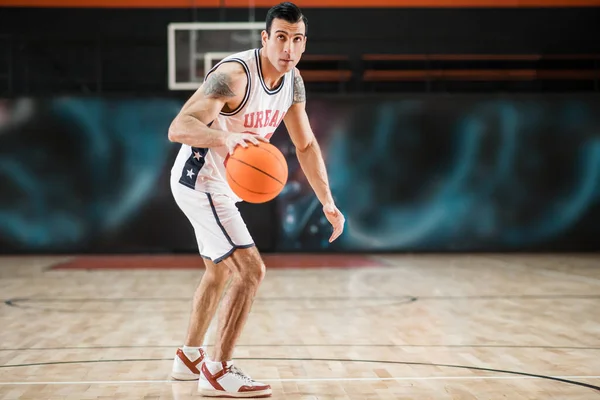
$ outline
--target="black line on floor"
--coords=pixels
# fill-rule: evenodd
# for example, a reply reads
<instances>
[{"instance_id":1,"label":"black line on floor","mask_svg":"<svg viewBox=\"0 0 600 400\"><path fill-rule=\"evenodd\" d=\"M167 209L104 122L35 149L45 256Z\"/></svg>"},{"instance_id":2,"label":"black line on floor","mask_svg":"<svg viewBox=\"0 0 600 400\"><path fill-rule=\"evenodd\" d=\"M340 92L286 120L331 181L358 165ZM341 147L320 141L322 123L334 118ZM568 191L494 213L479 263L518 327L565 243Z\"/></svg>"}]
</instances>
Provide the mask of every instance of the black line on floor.
<instances>
[{"instance_id":1,"label":"black line on floor","mask_svg":"<svg viewBox=\"0 0 600 400\"><path fill-rule=\"evenodd\" d=\"M404 365L408 365L455 368L491 372L531 377L555 381L589 388L593 390L600 391L600 386L593 385L582 382L566 379L544 375L498 369L458 365L430 363L413 362L378 360L347 359L327 358L243 358L235 358L239 360L268 361L312 361L335 362L372 363ZM13 364L14 365L0 365L0 368L10 368L49 365L77 364L96 363L123 362L156 361L172 361L172 358L148 358L146 359L94 360L74 361L64 361L41 363Z\"/></svg>"},{"instance_id":2,"label":"black line on floor","mask_svg":"<svg viewBox=\"0 0 600 400\"><path fill-rule=\"evenodd\" d=\"M402 300L409 298L422 301L427 300L453 300L502 299L600 299L600 294L535 294L533 295L486 295L464 296L414 296L410 295L398 296L346 296L324 297L257 297L254 302L289 301L335 301L358 300ZM149 302L154 301L183 301L187 302L191 301L191 297L181 297L177 298L63 298L18 298L8 299L3 302L8 305L14 302L83 302L87 301L102 302L140 302L145 301Z\"/></svg>"},{"instance_id":3,"label":"black line on floor","mask_svg":"<svg viewBox=\"0 0 600 400\"><path fill-rule=\"evenodd\" d=\"M497 345L475 344L450 344L446 345L424 344L317 344L296 343L288 344L266 344L239 344L235 347L335 347L363 347L416 348L504 348L527 349L558 350L600 350L600 347L584 346L551 346L529 345ZM38 351L61 350L111 349L126 349L165 348L177 349L178 344L170 345L143 345L99 346L75 346L53 347L12 348L0 348L0 351ZM206 347L213 347L212 343Z\"/></svg>"},{"instance_id":4,"label":"black line on floor","mask_svg":"<svg viewBox=\"0 0 600 400\"><path fill-rule=\"evenodd\" d=\"M9 299L4 301L5 305L16 308L38 310L68 313L113 313L117 312L140 313L156 313L152 310L144 311L135 311L129 310L121 311L113 309L109 310L79 309L56 308L30 305L26 304L55 303L59 303L63 302L68 303L95 303L105 303L135 301L143 302L148 299L132 300L134 299L68 299L64 300L58 299L51 299L23 298L21 299ZM280 308L276 310L280 312L287 311L301 312L299 311L332 311L353 310L377 307L389 307L407 304L417 301L415 297L406 296L400 301L394 301L398 298L376 298L379 300L391 302L389 303L364 304L364 299L359 305L331 307L295 308ZM152 300L166 300L164 299L149 299ZM190 299L185 299L186 303ZM260 311L255 308L255 312ZM173 311L168 312L173 313Z\"/></svg>"}]
</instances>

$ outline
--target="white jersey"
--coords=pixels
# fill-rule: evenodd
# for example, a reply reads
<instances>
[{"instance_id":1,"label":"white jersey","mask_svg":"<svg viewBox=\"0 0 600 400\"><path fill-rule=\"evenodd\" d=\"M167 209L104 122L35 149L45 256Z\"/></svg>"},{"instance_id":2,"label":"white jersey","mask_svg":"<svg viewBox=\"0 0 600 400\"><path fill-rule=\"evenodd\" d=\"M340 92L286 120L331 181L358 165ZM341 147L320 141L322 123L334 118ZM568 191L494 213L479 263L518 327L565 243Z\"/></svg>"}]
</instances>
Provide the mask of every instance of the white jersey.
<instances>
[{"instance_id":1,"label":"white jersey","mask_svg":"<svg viewBox=\"0 0 600 400\"><path fill-rule=\"evenodd\" d=\"M260 64L259 49L253 49L228 56L207 73L205 79L221 64L227 62L239 62L244 68L248 78L248 83L243 101L238 108L230 112L221 111L209 127L233 133L252 133L269 139L283 119L290 106L293 104L294 70L285 74L279 86L270 91L264 82ZM177 180L182 185L198 191L214 194L224 194L233 198L236 202L241 200L231 189L227 183L226 172L224 163L229 151L225 146L209 148L197 148L183 144L181 147L171 171L171 178Z\"/></svg>"}]
</instances>

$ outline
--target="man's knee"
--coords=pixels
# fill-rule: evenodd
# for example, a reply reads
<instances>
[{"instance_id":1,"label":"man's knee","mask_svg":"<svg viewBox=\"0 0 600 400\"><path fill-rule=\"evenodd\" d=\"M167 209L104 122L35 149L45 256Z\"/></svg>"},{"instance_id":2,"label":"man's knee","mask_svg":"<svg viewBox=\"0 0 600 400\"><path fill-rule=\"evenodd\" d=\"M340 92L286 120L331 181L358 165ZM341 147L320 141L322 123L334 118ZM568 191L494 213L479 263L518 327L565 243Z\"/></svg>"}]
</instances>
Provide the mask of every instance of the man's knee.
<instances>
[{"instance_id":1,"label":"man's knee","mask_svg":"<svg viewBox=\"0 0 600 400\"><path fill-rule=\"evenodd\" d=\"M211 261L205 259L206 270L205 274L210 278L214 280L215 282L220 283L226 282L231 276L231 272L229 268L225 265L219 264L215 264Z\"/></svg>"},{"instance_id":2,"label":"man's knee","mask_svg":"<svg viewBox=\"0 0 600 400\"><path fill-rule=\"evenodd\" d=\"M224 265L217 269L216 268L214 272L216 280L222 282L226 281L230 278L231 274L230 270Z\"/></svg>"},{"instance_id":3,"label":"man's knee","mask_svg":"<svg viewBox=\"0 0 600 400\"><path fill-rule=\"evenodd\" d=\"M237 249L228 261L232 265L231 269L235 276L251 284L259 284L265 278L266 268L258 252L254 247L249 249Z\"/></svg>"},{"instance_id":4,"label":"man's knee","mask_svg":"<svg viewBox=\"0 0 600 400\"><path fill-rule=\"evenodd\" d=\"M237 277L241 279L248 284L253 284L257 285L261 283L264 278L266 270L265 266L261 259L257 258L245 263L241 264L235 269Z\"/></svg>"},{"instance_id":5,"label":"man's knee","mask_svg":"<svg viewBox=\"0 0 600 400\"><path fill-rule=\"evenodd\" d=\"M263 262L259 259L254 263L251 264L246 267L242 268L242 276L246 281L251 282L257 285L261 283L265 276L266 268Z\"/></svg>"}]
</instances>

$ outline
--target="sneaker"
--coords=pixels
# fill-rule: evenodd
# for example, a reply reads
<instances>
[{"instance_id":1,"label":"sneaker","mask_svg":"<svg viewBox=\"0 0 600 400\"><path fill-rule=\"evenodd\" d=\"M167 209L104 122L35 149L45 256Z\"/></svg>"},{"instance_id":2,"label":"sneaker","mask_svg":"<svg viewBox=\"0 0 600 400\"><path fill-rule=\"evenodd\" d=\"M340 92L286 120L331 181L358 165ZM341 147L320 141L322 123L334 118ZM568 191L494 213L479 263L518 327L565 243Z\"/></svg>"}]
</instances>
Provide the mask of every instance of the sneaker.
<instances>
[{"instance_id":1,"label":"sneaker","mask_svg":"<svg viewBox=\"0 0 600 400\"><path fill-rule=\"evenodd\" d=\"M199 349L198 354L196 358L191 359L185 354L181 348L178 348L173 363L171 377L176 380L182 380L187 381L194 380L198 380L200 375L200 369L205 359L205 352L201 349Z\"/></svg>"},{"instance_id":2,"label":"sneaker","mask_svg":"<svg viewBox=\"0 0 600 400\"><path fill-rule=\"evenodd\" d=\"M273 393L269 385L255 381L249 376L233 365L231 361L227 362L207 362L202 364L201 368L201 372L198 385L198 389L201 395L209 397L251 398L264 397L269 397Z\"/></svg>"}]
</instances>

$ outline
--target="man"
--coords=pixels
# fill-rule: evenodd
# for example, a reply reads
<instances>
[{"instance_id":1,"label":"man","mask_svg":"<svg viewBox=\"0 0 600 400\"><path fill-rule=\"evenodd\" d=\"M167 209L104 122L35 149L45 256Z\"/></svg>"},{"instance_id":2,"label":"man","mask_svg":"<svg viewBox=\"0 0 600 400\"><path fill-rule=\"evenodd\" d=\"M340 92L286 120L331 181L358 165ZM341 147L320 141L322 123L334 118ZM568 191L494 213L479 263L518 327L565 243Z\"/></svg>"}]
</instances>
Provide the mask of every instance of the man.
<instances>
[{"instance_id":1,"label":"man","mask_svg":"<svg viewBox=\"0 0 600 400\"><path fill-rule=\"evenodd\" d=\"M345 218L335 205L329 186L326 170L319 146L311 129L305 109L305 87L299 71L295 68L305 49L307 20L293 3L285 2L270 8L266 18L266 30L261 32L262 47L228 56L208 72L202 85L185 104L170 126L169 140L183 144L171 171L171 187L174 198L194 228L200 253L205 259L206 271L196 292L185 346L177 350L171 377L182 380L199 380L199 390L204 396L262 397L271 395L271 386L253 380L232 364L232 358L235 344L243 328L259 285L265 275L265 267L235 203L240 201L227 184L224 162L237 146L247 147L269 139L280 122L284 122L294 144L299 162L323 208L323 212L333 228L330 243L342 234ZM221 305L216 343L212 360L206 355L201 345L222 293L230 276L231 283Z\"/></svg>"}]
</instances>

